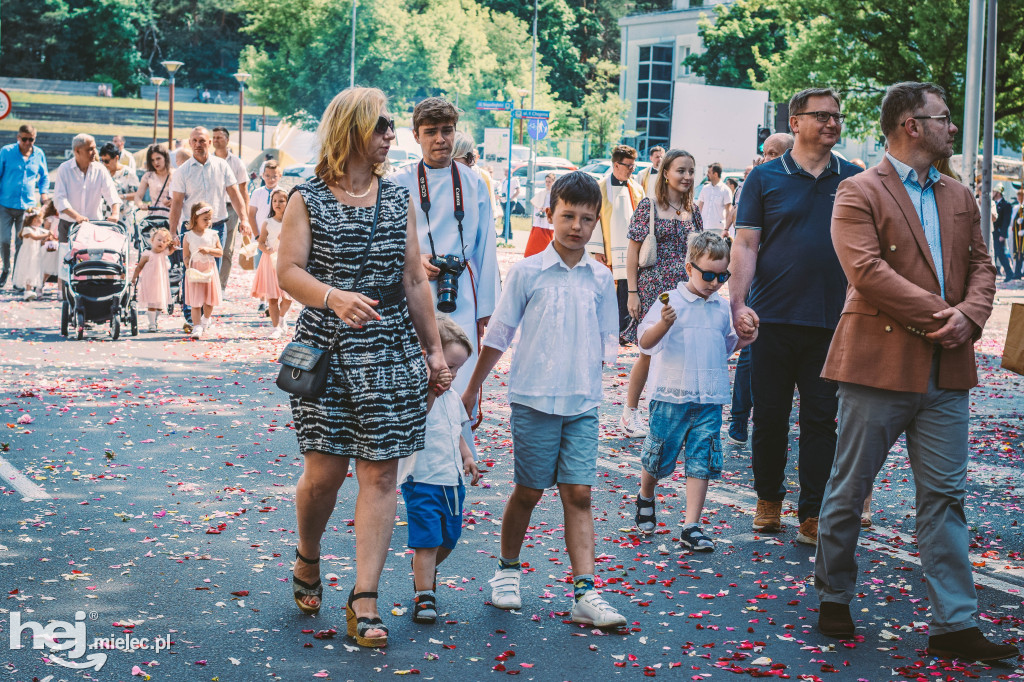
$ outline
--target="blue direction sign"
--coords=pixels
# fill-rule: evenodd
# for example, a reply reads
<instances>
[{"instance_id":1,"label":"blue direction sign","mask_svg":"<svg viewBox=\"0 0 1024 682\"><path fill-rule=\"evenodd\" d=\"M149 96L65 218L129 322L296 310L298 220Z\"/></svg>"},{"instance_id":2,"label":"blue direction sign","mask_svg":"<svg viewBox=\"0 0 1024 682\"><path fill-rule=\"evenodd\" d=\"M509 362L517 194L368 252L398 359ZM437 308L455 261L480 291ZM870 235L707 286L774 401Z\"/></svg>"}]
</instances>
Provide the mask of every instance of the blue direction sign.
<instances>
[{"instance_id":1,"label":"blue direction sign","mask_svg":"<svg viewBox=\"0 0 1024 682\"><path fill-rule=\"evenodd\" d=\"M538 141L544 138L548 132L548 121L545 119L529 119L527 125L527 130L530 137L534 140Z\"/></svg>"},{"instance_id":2,"label":"blue direction sign","mask_svg":"<svg viewBox=\"0 0 1024 682\"><path fill-rule=\"evenodd\" d=\"M476 109L480 110L497 111L510 111L513 107L513 101L485 101L481 100L476 102Z\"/></svg>"},{"instance_id":3,"label":"blue direction sign","mask_svg":"<svg viewBox=\"0 0 1024 682\"><path fill-rule=\"evenodd\" d=\"M513 118L538 119L547 120L550 115L550 111L540 110L533 110L517 109L513 111Z\"/></svg>"}]
</instances>

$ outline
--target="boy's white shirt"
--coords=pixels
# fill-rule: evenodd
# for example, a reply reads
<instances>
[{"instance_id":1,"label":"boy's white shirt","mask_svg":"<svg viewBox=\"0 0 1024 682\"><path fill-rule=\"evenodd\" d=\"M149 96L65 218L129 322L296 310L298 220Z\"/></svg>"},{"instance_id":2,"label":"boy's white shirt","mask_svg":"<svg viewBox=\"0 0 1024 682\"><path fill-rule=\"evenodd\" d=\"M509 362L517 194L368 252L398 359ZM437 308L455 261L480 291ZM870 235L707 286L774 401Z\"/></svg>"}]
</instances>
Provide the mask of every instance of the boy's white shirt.
<instances>
[{"instance_id":1,"label":"boy's white shirt","mask_svg":"<svg viewBox=\"0 0 1024 682\"><path fill-rule=\"evenodd\" d=\"M715 291L706 300L689 290L683 281L669 293L669 304L676 310L677 320L662 339L653 348L640 350L652 357L647 386L648 399L672 403L725 404L731 400L731 395L727 360L740 342L733 329L730 304ZM660 321L663 304L657 300L639 324L637 334L638 341L652 327Z\"/></svg>"},{"instance_id":2,"label":"boy's white shirt","mask_svg":"<svg viewBox=\"0 0 1024 682\"><path fill-rule=\"evenodd\" d=\"M549 414L568 416L580 414L600 405L602 397L602 364L615 362L618 350L618 313L614 282L610 271L585 253L572 269L566 265L552 243L544 251L514 264L507 275L501 297L488 325L483 345L505 351L516 340L509 380L509 400Z\"/></svg>"},{"instance_id":3,"label":"boy's white shirt","mask_svg":"<svg viewBox=\"0 0 1024 682\"><path fill-rule=\"evenodd\" d=\"M398 477L399 484L406 482L409 478L418 483L425 483L444 486L457 486L463 483L463 466L460 442L463 432L463 424L469 421L469 417L458 393L451 389L436 398L426 420L425 448L400 461Z\"/></svg>"}]
</instances>

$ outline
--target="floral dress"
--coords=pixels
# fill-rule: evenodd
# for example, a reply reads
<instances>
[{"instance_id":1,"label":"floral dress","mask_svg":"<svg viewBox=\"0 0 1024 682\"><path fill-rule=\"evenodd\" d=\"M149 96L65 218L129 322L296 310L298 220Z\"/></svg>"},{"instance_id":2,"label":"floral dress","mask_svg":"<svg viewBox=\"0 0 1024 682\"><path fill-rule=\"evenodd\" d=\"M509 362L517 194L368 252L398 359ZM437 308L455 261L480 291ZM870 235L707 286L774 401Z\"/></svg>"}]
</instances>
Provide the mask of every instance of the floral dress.
<instances>
[{"instance_id":1,"label":"floral dress","mask_svg":"<svg viewBox=\"0 0 1024 682\"><path fill-rule=\"evenodd\" d=\"M637 279L640 302L640 320L644 318L659 294L676 288L679 283L688 280L685 270L688 237L690 233L703 231L700 210L691 210L691 218L684 220L672 213L671 217L666 217L659 211L655 214L655 236L657 243L656 265L639 269ZM651 200L648 196L639 202L630 222L627 233L628 239L642 243L649 233ZM622 335L630 343L637 343L637 323L635 319Z\"/></svg>"}]
</instances>

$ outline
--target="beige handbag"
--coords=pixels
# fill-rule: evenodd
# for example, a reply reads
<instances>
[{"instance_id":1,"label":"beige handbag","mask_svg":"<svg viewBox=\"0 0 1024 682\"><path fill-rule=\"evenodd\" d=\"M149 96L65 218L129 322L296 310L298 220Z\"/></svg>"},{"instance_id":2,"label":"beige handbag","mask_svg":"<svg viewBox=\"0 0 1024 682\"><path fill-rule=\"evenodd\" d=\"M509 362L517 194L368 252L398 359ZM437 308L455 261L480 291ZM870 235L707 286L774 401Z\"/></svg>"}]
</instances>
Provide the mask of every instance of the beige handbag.
<instances>
[{"instance_id":1,"label":"beige handbag","mask_svg":"<svg viewBox=\"0 0 1024 682\"><path fill-rule=\"evenodd\" d=\"M657 243L655 235L656 201L650 197L650 218L649 231L641 245L638 260L638 267L643 268L648 268L655 265L657 258Z\"/></svg>"},{"instance_id":2,"label":"beige handbag","mask_svg":"<svg viewBox=\"0 0 1024 682\"><path fill-rule=\"evenodd\" d=\"M238 254L238 261L241 268L250 271L255 269L255 255L258 250L258 246L256 242L251 240L247 235L243 237L243 244L240 248Z\"/></svg>"},{"instance_id":3,"label":"beige handbag","mask_svg":"<svg viewBox=\"0 0 1024 682\"><path fill-rule=\"evenodd\" d=\"M1011 312L1001 365L1002 368L1024 376L1024 304L1014 303L1011 308Z\"/></svg>"}]
</instances>

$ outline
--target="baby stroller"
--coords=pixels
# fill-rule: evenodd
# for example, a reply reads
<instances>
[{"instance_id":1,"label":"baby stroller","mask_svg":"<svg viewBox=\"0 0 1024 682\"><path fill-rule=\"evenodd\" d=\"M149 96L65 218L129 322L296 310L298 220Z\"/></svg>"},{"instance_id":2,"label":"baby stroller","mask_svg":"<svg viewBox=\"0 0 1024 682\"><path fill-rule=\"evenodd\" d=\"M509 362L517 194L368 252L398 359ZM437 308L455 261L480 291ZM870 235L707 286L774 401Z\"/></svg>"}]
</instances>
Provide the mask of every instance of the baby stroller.
<instances>
[{"instance_id":1,"label":"baby stroller","mask_svg":"<svg viewBox=\"0 0 1024 682\"><path fill-rule=\"evenodd\" d=\"M152 211L146 217L142 219L139 230L140 240L140 251L150 249L152 232L161 228L169 229L168 214L164 211ZM182 296L182 286L184 278L184 268L181 262L179 251L170 257L171 266L169 272L169 282L171 295L167 310L168 315L173 314L175 306L174 302L180 300ZM174 231L170 230L173 237Z\"/></svg>"},{"instance_id":2,"label":"baby stroller","mask_svg":"<svg viewBox=\"0 0 1024 682\"><path fill-rule=\"evenodd\" d=\"M131 282L128 271L132 238L130 226L101 220L75 224L70 228L68 253L64 260L66 277L62 281L64 298L61 311L61 335L68 336L70 324L74 321L78 339L83 339L86 323L110 323L111 338L118 339L122 325L129 325L132 336L138 335L138 322L134 286Z\"/></svg>"}]
</instances>

